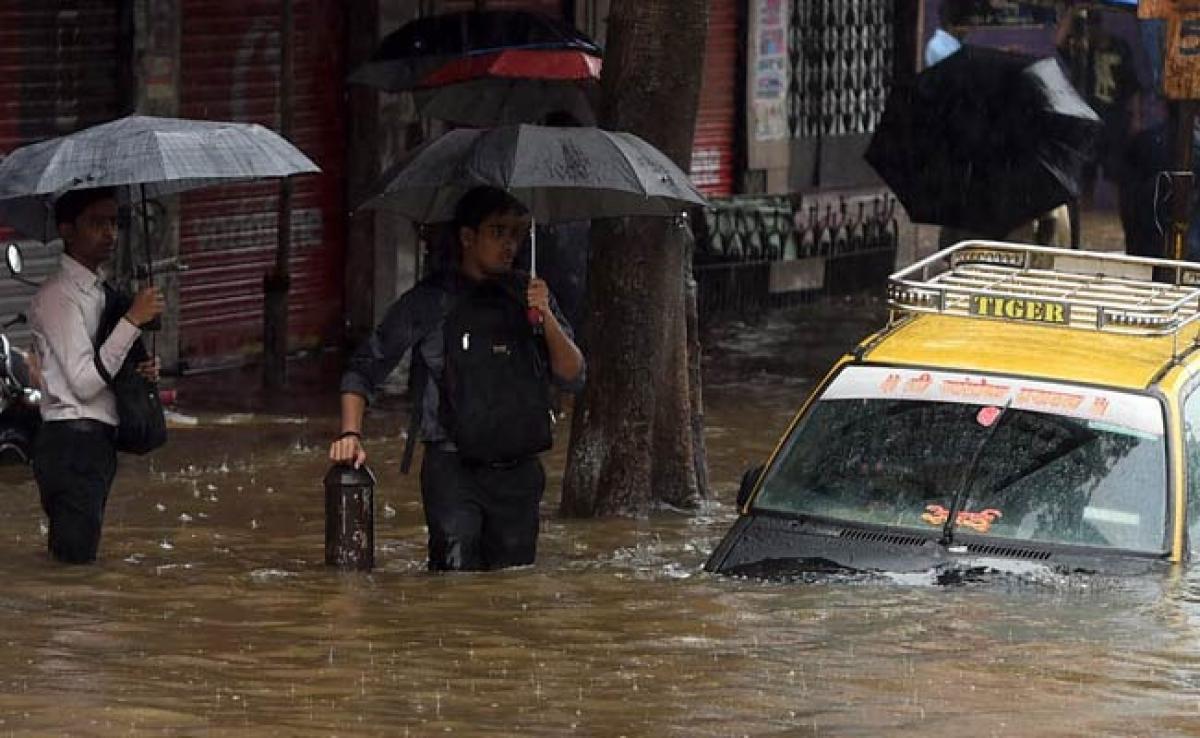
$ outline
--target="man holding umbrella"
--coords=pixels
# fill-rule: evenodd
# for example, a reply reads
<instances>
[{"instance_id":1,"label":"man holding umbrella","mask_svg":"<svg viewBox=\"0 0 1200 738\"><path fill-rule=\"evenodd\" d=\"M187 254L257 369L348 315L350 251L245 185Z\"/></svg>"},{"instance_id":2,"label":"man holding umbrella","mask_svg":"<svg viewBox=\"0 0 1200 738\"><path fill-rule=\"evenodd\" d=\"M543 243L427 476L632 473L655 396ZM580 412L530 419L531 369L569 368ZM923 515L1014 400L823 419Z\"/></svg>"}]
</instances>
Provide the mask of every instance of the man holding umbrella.
<instances>
[{"instance_id":1,"label":"man holding umbrella","mask_svg":"<svg viewBox=\"0 0 1200 738\"><path fill-rule=\"evenodd\" d=\"M419 418L418 433L425 446L420 486L429 534L429 569L433 570L486 570L530 564L535 560L540 504L546 478L536 454L549 446L548 406L542 403L551 382L571 391L580 389L585 366L570 329L544 281L513 271L512 264L531 227L527 209L504 191L493 187L476 187L461 197L455 210L454 225L460 249L456 268L427 278L397 299L367 342L353 356L341 382L341 434L331 444L330 459L359 466L367 459L361 443L363 412L373 392L412 347L416 394L411 411Z\"/></svg>"},{"instance_id":2,"label":"man holding umbrella","mask_svg":"<svg viewBox=\"0 0 1200 738\"><path fill-rule=\"evenodd\" d=\"M118 425L117 399L101 375L107 374L122 387L130 386L118 373L144 325L163 311L163 297L157 289L142 289L122 319L116 302L105 311L106 292L98 275L99 266L110 257L116 242L117 196L144 204L154 198L212 186L320 172L319 167L283 137L257 124L131 115L58 137L22 146L0 160L0 221L45 244L61 235L66 251L59 274L43 284L32 306L31 322L46 381L45 426L38 440L34 469L50 524L50 551L65 561L88 562L95 558L105 503L116 467L114 428ZM147 275L153 277L148 217L142 218ZM142 377L157 380L157 359L140 363ZM136 454L147 450L136 438L122 438L123 448Z\"/></svg>"},{"instance_id":3,"label":"man holding umbrella","mask_svg":"<svg viewBox=\"0 0 1200 738\"><path fill-rule=\"evenodd\" d=\"M116 429L118 422L115 395L96 365L101 362L110 376L116 375L141 332L141 327L162 313L165 299L156 287L144 287L107 337L97 336L106 299L99 268L110 259L117 241L117 199L112 187L68 191L55 202L54 215L64 246L60 271L40 287L31 305L30 322L47 394L42 410L44 423L38 435L33 465L43 508L49 520L48 549L53 558L70 563L89 563L96 558L106 503L116 469ZM158 381L158 359L149 359L136 367L148 380Z\"/></svg>"}]
</instances>

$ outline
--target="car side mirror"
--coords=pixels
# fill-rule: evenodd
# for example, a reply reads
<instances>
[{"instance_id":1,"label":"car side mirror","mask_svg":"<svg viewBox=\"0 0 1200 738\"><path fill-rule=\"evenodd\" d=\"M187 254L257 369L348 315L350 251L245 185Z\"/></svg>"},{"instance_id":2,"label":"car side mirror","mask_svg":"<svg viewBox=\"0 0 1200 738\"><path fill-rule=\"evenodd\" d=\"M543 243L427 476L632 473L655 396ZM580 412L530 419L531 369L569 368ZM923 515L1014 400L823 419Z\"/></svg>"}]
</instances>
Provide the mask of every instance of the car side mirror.
<instances>
[{"instance_id":1,"label":"car side mirror","mask_svg":"<svg viewBox=\"0 0 1200 738\"><path fill-rule=\"evenodd\" d=\"M743 474L737 495L736 502L738 509L744 508L757 485L764 470L764 465L759 464L746 470Z\"/></svg>"},{"instance_id":2,"label":"car side mirror","mask_svg":"<svg viewBox=\"0 0 1200 738\"><path fill-rule=\"evenodd\" d=\"M21 273L23 269L23 255L19 246L15 243L9 243L6 249L6 259L7 267L11 275L15 277Z\"/></svg>"}]
</instances>

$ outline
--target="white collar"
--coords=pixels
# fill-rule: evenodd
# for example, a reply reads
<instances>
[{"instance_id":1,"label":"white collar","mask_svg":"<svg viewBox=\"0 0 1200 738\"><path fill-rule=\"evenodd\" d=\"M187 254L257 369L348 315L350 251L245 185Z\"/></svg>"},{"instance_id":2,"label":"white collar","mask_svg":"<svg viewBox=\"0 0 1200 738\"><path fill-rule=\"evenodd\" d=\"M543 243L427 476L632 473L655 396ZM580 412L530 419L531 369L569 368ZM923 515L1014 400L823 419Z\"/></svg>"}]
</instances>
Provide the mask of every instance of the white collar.
<instances>
[{"instance_id":1,"label":"white collar","mask_svg":"<svg viewBox=\"0 0 1200 738\"><path fill-rule=\"evenodd\" d=\"M64 274L82 291L91 290L102 286L104 276L87 268L63 251L61 258L61 268Z\"/></svg>"}]
</instances>

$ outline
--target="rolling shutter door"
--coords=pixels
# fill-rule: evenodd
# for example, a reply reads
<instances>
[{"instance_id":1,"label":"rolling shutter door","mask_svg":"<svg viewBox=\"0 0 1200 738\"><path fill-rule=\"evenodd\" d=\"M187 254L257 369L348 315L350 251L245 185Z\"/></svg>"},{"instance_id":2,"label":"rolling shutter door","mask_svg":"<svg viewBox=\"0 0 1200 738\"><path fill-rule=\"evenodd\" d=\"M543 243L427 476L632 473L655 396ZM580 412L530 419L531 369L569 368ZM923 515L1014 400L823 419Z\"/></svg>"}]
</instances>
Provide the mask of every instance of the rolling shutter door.
<instances>
[{"instance_id":1,"label":"rolling shutter door","mask_svg":"<svg viewBox=\"0 0 1200 738\"><path fill-rule=\"evenodd\" d=\"M118 117L122 112L122 73L120 4L111 0L50 1L44 0L6 0L0 3L0 156L26 144L66 134ZM0 321L27 308L33 289L6 278L0 280ZM27 275L38 281L57 267L58 251L34 243L24 249ZM11 338L24 345L27 329L20 325L5 332ZM0 225L0 246L21 236Z\"/></svg>"},{"instance_id":2,"label":"rolling shutter door","mask_svg":"<svg viewBox=\"0 0 1200 738\"><path fill-rule=\"evenodd\" d=\"M324 173L294 179L292 226L291 287L289 295L289 346L294 347L327 344L339 337L343 298L341 262L345 249L343 78L342 4L336 0L294 0L293 142L321 167ZM278 183L272 181L194 191L181 197L180 253L189 270L180 279L180 359L188 369L226 360L232 356L258 354L262 349L263 274L273 266L277 242ZM183 15L181 117L254 122L277 130L281 16L279 0L184 0Z\"/></svg>"},{"instance_id":3,"label":"rolling shutter door","mask_svg":"<svg viewBox=\"0 0 1200 738\"><path fill-rule=\"evenodd\" d=\"M698 189L708 196L724 197L734 194L736 113L735 109L738 50L737 6L735 0L712 0L711 5L702 84L695 133L690 174Z\"/></svg>"}]
</instances>

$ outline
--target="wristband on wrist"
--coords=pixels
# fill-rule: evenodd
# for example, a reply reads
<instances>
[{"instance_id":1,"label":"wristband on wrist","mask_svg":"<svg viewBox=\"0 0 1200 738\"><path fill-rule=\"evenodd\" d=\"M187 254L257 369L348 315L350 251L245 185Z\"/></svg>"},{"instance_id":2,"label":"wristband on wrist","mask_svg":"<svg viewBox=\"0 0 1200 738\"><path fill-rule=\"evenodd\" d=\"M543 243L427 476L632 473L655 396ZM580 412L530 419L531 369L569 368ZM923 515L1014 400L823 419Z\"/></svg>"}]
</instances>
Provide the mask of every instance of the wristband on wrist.
<instances>
[{"instance_id":1,"label":"wristband on wrist","mask_svg":"<svg viewBox=\"0 0 1200 738\"><path fill-rule=\"evenodd\" d=\"M349 437L355 437L361 441L362 437L361 433L358 431L349 430L351 431L344 431L338 436L336 440L340 440Z\"/></svg>"}]
</instances>

